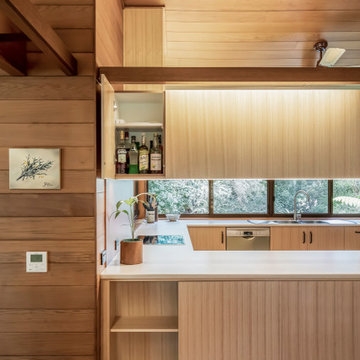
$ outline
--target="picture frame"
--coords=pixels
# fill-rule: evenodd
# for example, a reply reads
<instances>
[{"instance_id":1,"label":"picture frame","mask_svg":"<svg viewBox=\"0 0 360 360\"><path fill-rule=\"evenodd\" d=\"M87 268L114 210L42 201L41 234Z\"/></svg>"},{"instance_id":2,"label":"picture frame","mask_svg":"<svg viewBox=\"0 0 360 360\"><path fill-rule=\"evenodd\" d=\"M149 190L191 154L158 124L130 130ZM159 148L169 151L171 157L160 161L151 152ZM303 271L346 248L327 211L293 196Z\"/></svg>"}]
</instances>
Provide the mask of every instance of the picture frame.
<instances>
[{"instance_id":1,"label":"picture frame","mask_svg":"<svg viewBox=\"0 0 360 360\"><path fill-rule=\"evenodd\" d=\"M61 150L58 148L13 148L9 150L9 189L50 190L57 190L61 189Z\"/></svg>"}]
</instances>

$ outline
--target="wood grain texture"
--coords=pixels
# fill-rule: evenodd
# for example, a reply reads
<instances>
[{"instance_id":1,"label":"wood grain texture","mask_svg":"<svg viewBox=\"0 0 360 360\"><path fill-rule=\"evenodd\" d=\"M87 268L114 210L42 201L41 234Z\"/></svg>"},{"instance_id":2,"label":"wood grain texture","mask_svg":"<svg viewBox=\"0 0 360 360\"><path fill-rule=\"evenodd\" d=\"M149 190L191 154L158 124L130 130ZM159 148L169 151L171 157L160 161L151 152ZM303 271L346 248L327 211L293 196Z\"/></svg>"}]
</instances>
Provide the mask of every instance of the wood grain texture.
<instances>
[{"instance_id":1,"label":"wood grain texture","mask_svg":"<svg viewBox=\"0 0 360 360\"><path fill-rule=\"evenodd\" d=\"M2 10L17 27L30 39L35 43L38 48L46 54L49 58L53 60L66 75L77 75L77 62L60 37L55 32L39 11L39 9L29 1L13 0L7 0L0 3L0 7Z\"/></svg>"},{"instance_id":2,"label":"wood grain texture","mask_svg":"<svg viewBox=\"0 0 360 360\"><path fill-rule=\"evenodd\" d=\"M115 0L97 0L96 5L96 66L123 66L123 10L121 1Z\"/></svg>"},{"instance_id":3,"label":"wood grain texture","mask_svg":"<svg viewBox=\"0 0 360 360\"><path fill-rule=\"evenodd\" d=\"M280 331L279 317L280 313L280 286L278 282L191 282L179 284L179 360L205 359L214 360L226 359L230 360L243 359L263 359L276 360L280 358L280 343L279 339Z\"/></svg>"},{"instance_id":4,"label":"wood grain texture","mask_svg":"<svg viewBox=\"0 0 360 360\"><path fill-rule=\"evenodd\" d=\"M31 100L90 100L95 98L95 84L92 77L20 77L5 77L1 79L0 86L0 98L4 100L14 100L18 99Z\"/></svg>"},{"instance_id":5,"label":"wood grain texture","mask_svg":"<svg viewBox=\"0 0 360 360\"><path fill-rule=\"evenodd\" d=\"M95 296L93 286L52 286L54 285L46 286L31 285L33 286L1 286L2 295L0 299L0 308L3 309L84 309L95 309Z\"/></svg>"},{"instance_id":6,"label":"wood grain texture","mask_svg":"<svg viewBox=\"0 0 360 360\"><path fill-rule=\"evenodd\" d=\"M111 339L114 344L113 351L114 356L119 359L154 360L172 360L177 359L177 333L122 333L120 334L112 334Z\"/></svg>"},{"instance_id":7,"label":"wood grain texture","mask_svg":"<svg viewBox=\"0 0 360 360\"><path fill-rule=\"evenodd\" d=\"M88 333L42 333L38 334L34 333L4 333L0 335L0 354L13 356L16 355L27 355L31 353L34 355L55 355L59 356L66 355L94 355L94 334Z\"/></svg>"},{"instance_id":8,"label":"wood grain texture","mask_svg":"<svg viewBox=\"0 0 360 360\"><path fill-rule=\"evenodd\" d=\"M52 217L56 216L61 217L67 216L72 217L78 216L82 217L95 216L95 210L93 206L94 196L93 194L73 194L69 195L61 194L30 194L26 193L18 194L10 193L12 194L0 194L0 202L2 205L0 208L0 216L21 216L32 217L47 216Z\"/></svg>"},{"instance_id":9,"label":"wood grain texture","mask_svg":"<svg viewBox=\"0 0 360 360\"><path fill-rule=\"evenodd\" d=\"M37 333L54 333L95 332L95 318L94 310L21 310L7 310L0 310L0 334L9 332L14 333L22 333L26 332Z\"/></svg>"},{"instance_id":10,"label":"wood grain texture","mask_svg":"<svg viewBox=\"0 0 360 360\"><path fill-rule=\"evenodd\" d=\"M70 240L74 239L83 240L94 240L95 236L95 222L93 217L52 217L50 222L48 217L0 217L0 240Z\"/></svg>"},{"instance_id":11,"label":"wood grain texture","mask_svg":"<svg viewBox=\"0 0 360 360\"><path fill-rule=\"evenodd\" d=\"M306 228L294 227L289 226L283 227L277 226L275 227L271 227L271 238L270 242L271 250L279 251L280 250L308 250ZM305 236L305 244L303 242Z\"/></svg>"},{"instance_id":12,"label":"wood grain texture","mask_svg":"<svg viewBox=\"0 0 360 360\"><path fill-rule=\"evenodd\" d=\"M345 250L360 250L360 228L358 227L346 227L345 230Z\"/></svg>"},{"instance_id":13,"label":"wood grain texture","mask_svg":"<svg viewBox=\"0 0 360 360\"><path fill-rule=\"evenodd\" d=\"M207 91L167 91L166 98L166 159L167 177L172 178L326 178L358 177L360 173L358 158L360 149L359 139L355 136L359 132L360 93L356 90L295 90L291 91L271 90L219 90Z\"/></svg>"},{"instance_id":14,"label":"wood grain texture","mask_svg":"<svg viewBox=\"0 0 360 360\"><path fill-rule=\"evenodd\" d=\"M358 316L359 290L359 281L240 281L238 282L188 282L179 284L179 359L207 359L212 360L229 359L278 359L307 360L311 359L356 360L356 336L359 332L360 325Z\"/></svg>"},{"instance_id":15,"label":"wood grain texture","mask_svg":"<svg viewBox=\"0 0 360 360\"><path fill-rule=\"evenodd\" d=\"M114 90L112 86L104 75L101 75L101 178L114 178L115 174L115 134L114 107L114 103L115 95Z\"/></svg>"},{"instance_id":16,"label":"wood grain texture","mask_svg":"<svg viewBox=\"0 0 360 360\"><path fill-rule=\"evenodd\" d=\"M225 241L225 227L188 227L188 229L191 240L194 250L225 250L226 246Z\"/></svg>"},{"instance_id":17,"label":"wood grain texture","mask_svg":"<svg viewBox=\"0 0 360 360\"><path fill-rule=\"evenodd\" d=\"M15 263L22 264L26 263L26 254L24 251L24 245L27 251L48 251L48 263L94 263L95 261L95 250L93 246L93 241L84 241L72 240L66 243L59 241L49 241L45 240L37 241L33 241L29 244L24 243L24 241L0 241L0 263Z\"/></svg>"},{"instance_id":18,"label":"wood grain texture","mask_svg":"<svg viewBox=\"0 0 360 360\"><path fill-rule=\"evenodd\" d=\"M95 124L0 124L0 142L2 146L23 147L31 147L36 142L37 147L78 146L89 146L93 145L95 134ZM12 134L16 134L15 138L10 137Z\"/></svg>"},{"instance_id":19,"label":"wood grain texture","mask_svg":"<svg viewBox=\"0 0 360 360\"><path fill-rule=\"evenodd\" d=\"M0 114L0 123L13 124L11 123L17 124L24 123L29 124L48 123L94 123L94 118L90 115L95 113L95 105L93 101L85 100L57 100L53 101L33 100L15 100L11 101L5 100L0 100L1 113ZM48 116L50 112L52 116Z\"/></svg>"},{"instance_id":20,"label":"wood grain texture","mask_svg":"<svg viewBox=\"0 0 360 360\"><path fill-rule=\"evenodd\" d=\"M63 171L61 175L61 189L59 190L10 190L8 182L9 178L8 171L0 171L0 193L53 193L62 193L66 194L71 193L94 193L95 185L95 178L94 171Z\"/></svg>"},{"instance_id":21,"label":"wood grain texture","mask_svg":"<svg viewBox=\"0 0 360 360\"><path fill-rule=\"evenodd\" d=\"M50 286L55 286L59 285L66 286L93 286L93 290L95 287L95 263L80 263L78 264L74 263L60 264L56 263L50 264L47 273L25 273L25 264L11 264L7 263L5 264L0 264L0 286L8 285L17 286L29 286L33 285Z\"/></svg>"},{"instance_id":22,"label":"wood grain texture","mask_svg":"<svg viewBox=\"0 0 360 360\"><path fill-rule=\"evenodd\" d=\"M309 242L309 250L345 250L345 231L346 227L337 227L329 226L319 227L313 226L315 227L311 227L307 230ZM312 238L312 244L311 241L311 236Z\"/></svg>"}]
</instances>

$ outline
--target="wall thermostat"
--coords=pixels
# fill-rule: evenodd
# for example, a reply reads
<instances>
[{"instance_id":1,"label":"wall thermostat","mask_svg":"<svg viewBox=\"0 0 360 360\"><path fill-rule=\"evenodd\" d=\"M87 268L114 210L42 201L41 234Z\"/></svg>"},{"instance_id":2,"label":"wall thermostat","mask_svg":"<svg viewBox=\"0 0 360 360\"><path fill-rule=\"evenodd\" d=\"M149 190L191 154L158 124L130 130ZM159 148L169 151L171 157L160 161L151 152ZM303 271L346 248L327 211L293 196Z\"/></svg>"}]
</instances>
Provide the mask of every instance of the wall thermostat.
<instances>
[{"instance_id":1,"label":"wall thermostat","mask_svg":"<svg viewBox=\"0 0 360 360\"><path fill-rule=\"evenodd\" d=\"M47 272L47 252L26 252L26 272Z\"/></svg>"}]
</instances>

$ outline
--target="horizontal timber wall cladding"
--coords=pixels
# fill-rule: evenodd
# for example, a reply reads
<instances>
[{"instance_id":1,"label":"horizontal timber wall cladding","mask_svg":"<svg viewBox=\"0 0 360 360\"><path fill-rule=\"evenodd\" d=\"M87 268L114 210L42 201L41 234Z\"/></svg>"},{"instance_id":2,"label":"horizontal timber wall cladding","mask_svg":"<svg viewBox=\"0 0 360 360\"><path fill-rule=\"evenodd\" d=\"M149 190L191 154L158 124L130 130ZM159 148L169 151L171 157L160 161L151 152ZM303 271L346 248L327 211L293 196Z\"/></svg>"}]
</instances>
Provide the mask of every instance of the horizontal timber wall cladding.
<instances>
[{"instance_id":1,"label":"horizontal timber wall cladding","mask_svg":"<svg viewBox=\"0 0 360 360\"><path fill-rule=\"evenodd\" d=\"M78 60L79 76L67 77L30 42L27 45L28 77L15 77L1 76L0 81L0 359L15 360L35 359L95 360L96 321L95 206L96 151L95 130L96 115L94 53L94 0L32 0L46 19L50 23ZM17 147L44 147L61 149L61 190L9 190L8 172L9 168L8 149ZM48 251L48 273L25 273L25 251Z\"/></svg>"}]
</instances>

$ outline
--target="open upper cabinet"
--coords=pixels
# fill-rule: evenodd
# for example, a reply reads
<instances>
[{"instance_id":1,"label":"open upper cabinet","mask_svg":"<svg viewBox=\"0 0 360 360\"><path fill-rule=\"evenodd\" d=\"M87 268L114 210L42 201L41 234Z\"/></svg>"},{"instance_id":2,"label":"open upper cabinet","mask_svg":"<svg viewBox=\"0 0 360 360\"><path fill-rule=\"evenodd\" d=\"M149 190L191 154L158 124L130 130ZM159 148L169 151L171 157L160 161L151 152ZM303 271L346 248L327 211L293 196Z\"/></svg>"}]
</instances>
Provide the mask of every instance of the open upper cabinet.
<instances>
[{"instance_id":1,"label":"open upper cabinet","mask_svg":"<svg viewBox=\"0 0 360 360\"><path fill-rule=\"evenodd\" d=\"M165 142L165 100L165 96L163 92L128 92L126 91L116 92L103 73L101 79L102 128L102 177L116 179L141 179L160 178L165 176L165 158L164 154ZM129 154L129 148L132 137L136 137L137 149L140 153L141 140L145 135L145 143L150 154L152 148L152 143L157 139L160 151L161 159L161 173L155 173L151 168L152 163L151 153L148 160L149 164L148 173L129 173L129 167L127 167L126 173L120 173L118 164L119 162L117 151L120 147L122 131L123 132L127 149ZM129 155L127 161L129 163Z\"/></svg>"}]
</instances>

